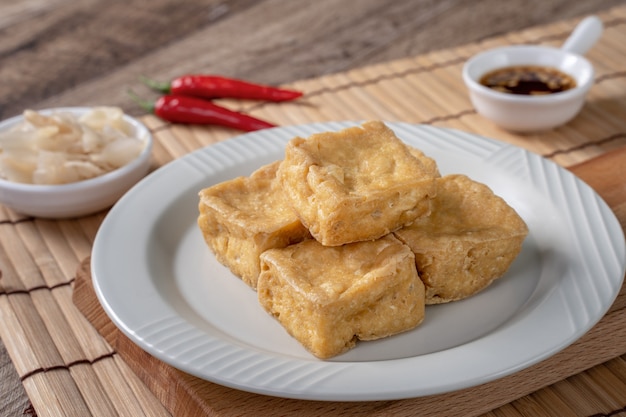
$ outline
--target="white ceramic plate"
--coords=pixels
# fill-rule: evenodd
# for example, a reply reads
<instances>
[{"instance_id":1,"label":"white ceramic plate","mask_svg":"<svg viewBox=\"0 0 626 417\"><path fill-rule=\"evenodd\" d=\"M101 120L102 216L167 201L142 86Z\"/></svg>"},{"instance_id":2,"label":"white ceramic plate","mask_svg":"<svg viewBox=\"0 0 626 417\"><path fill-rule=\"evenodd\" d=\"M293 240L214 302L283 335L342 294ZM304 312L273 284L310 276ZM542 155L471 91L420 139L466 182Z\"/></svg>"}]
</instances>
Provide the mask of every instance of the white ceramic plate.
<instances>
[{"instance_id":1,"label":"white ceramic plate","mask_svg":"<svg viewBox=\"0 0 626 417\"><path fill-rule=\"evenodd\" d=\"M624 274L626 252L622 228L609 208L594 191L566 170L525 150L459 131L399 123L387 123L401 138L437 160L442 174L462 173L487 184L512 205L527 222L530 232L520 255L506 275L480 294L460 302L428 307L424 323L413 331L377 341L359 343L356 348L327 362L314 358L283 330L258 304L255 293L217 262L206 246L196 224L199 189L241 175L247 175L260 166L282 158L285 143L294 136L339 129L358 123L340 122L278 128L251 133L190 153L153 173L128 192L109 213L96 236L92 258L93 280L100 302L114 323L141 348L170 365L209 381L247 391L290 398L351 401L395 399L431 395L473 386L517 372L558 352L583 335L604 315L618 293Z\"/></svg>"}]
</instances>

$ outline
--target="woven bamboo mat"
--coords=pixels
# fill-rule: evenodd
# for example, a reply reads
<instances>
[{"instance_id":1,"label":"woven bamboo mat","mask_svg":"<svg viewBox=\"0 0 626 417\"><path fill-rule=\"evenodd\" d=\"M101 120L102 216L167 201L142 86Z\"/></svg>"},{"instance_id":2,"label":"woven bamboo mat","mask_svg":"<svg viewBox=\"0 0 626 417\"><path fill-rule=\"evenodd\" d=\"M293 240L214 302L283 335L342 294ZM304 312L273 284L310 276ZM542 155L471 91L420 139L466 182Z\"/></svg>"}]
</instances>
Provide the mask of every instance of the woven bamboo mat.
<instances>
[{"instance_id":1,"label":"woven bamboo mat","mask_svg":"<svg viewBox=\"0 0 626 417\"><path fill-rule=\"evenodd\" d=\"M532 368L483 387L440 397L376 403L319 403L277 399L243 393L199 381L148 358L142 364L135 348L119 337L115 328L88 299L72 300L73 290L86 289L81 295L89 297L88 271L85 267L96 232L106 213L73 220L53 221L24 217L0 206L0 333L38 416L93 416L185 415L185 408L217 416L252 415L414 415L420 411L423 415L555 416L613 416L626 414L626 293L622 292L606 317L579 341L559 355ZM624 177L593 175L603 166L626 166L626 57L626 6L601 14L606 30L600 42L586 55L596 67L596 83L581 114L569 124L554 131L523 136L502 131L475 113L468 99L460 75L463 62L473 54L490 47L515 43L560 45L578 21L566 21L447 50L381 64L291 84L306 93L306 98L296 103L270 104L227 102L223 104L284 125L322 121L375 119L419 123L465 130L521 146L569 168L590 182L607 200L626 227ZM189 152L234 136L237 132L223 128L169 125L149 115L143 119L155 135L154 167L161 166Z\"/></svg>"}]
</instances>

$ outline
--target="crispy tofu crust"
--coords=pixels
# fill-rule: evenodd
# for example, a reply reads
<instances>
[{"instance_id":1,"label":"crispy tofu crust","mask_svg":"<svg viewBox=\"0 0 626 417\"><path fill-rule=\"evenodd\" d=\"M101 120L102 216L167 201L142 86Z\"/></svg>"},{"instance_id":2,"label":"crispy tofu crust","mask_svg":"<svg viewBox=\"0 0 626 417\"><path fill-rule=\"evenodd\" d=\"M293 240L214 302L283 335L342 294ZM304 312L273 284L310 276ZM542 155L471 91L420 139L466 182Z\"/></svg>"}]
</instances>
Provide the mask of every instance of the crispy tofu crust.
<instances>
[{"instance_id":1,"label":"crispy tofu crust","mask_svg":"<svg viewBox=\"0 0 626 417\"><path fill-rule=\"evenodd\" d=\"M334 357L354 347L358 340L375 340L412 329L423 321L426 305L460 300L477 293L505 274L521 250L529 229L517 212L486 186L463 175L441 176L435 161L421 151L405 144L381 122L373 121L337 132L315 134L306 139L294 137L286 146L285 159L262 167L247 177L240 177L211 186L200 192L198 224L206 242L218 260L257 292L259 303L297 340L314 355L322 359Z\"/></svg>"},{"instance_id":2,"label":"crispy tofu crust","mask_svg":"<svg viewBox=\"0 0 626 417\"><path fill-rule=\"evenodd\" d=\"M258 282L258 299L263 308L275 317L291 335L316 356L324 359L337 355L353 347L357 340L373 340L409 330L421 323L424 317L424 286L417 274L413 253L391 234L375 241L359 242L336 247L327 247L312 239L281 249L271 249L261 254L261 272Z\"/></svg>"},{"instance_id":3,"label":"crispy tofu crust","mask_svg":"<svg viewBox=\"0 0 626 417\"><path fill-rule=\"evenodd\" d=\"M309 232L302 224L290 206L276 181L276 172L280 161L262 167L247 177L240 177L203 189L199 194L200 198L198 223L207 244L214 253L218 261L225 265L251 287L256 288L259 271L259 255L264 251L271 248L280 248L300 241L310 236Z\"/></svg>"},{"instance_id":4,"label":"crispy tofu crust","mask_svg":"<svg viewBox=\"0 0 626 417\"><path fill-rule=\"evenodd\" d=\"M348 128L340 131L315 134L306 139L296 137L287 144L285 158L278 171L278 178L294 209L302 222L319 242L327 246L336 246L357 241L372 240L383 236L431 212L430 201L435 194L435 178L439 175L434 161L417 150L411 149L395 136L394 132L381 122L369 121L360 126Z\"/></svg>"},{"instance_id":5,"label":"crispy tofu crust","mask_svg":"<svg viewBox=\"0 0 626 417\"><path fill-rule=\"evenodd\" d=\"M522 244L528 233L527 226L521 217L501 198L497 196L485 185L472 180L464 175L448 175L437 180L437 196L434 200L431 215L417 220L412 224L393 233L414 252L418 271L426 287L426 304L438 304L463 299L479 292L505 273L521 250Z\"/></svg>"}]
</instances>

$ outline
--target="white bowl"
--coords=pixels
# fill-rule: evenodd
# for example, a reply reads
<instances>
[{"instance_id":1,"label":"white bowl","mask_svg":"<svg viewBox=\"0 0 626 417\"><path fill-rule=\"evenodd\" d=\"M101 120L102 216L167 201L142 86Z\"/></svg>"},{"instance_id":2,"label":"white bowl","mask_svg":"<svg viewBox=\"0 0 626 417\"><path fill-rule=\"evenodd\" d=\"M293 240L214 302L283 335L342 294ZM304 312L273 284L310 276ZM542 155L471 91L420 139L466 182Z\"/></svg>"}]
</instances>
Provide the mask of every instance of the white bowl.
<instances>
[{"instance_id":1,"label":"white bowl","mask_svg":"<svg viewBox=\"0 0 626 417\"><path fill-rule=\"evenodd\" d=\"M125 120L130 123L137 138L145 142L145 146L139 156L129 163L115 170L94 178L72 183L56 185L41 185L21 183L0 179L0 203L20 213L36 217L49 218L64 218L77 217L95 213L110 207L129 189L142 178L146 175L150 167L153 142L152 136L146 126L134 118L124 115ZM90 107L64 107L38 111L43 114L48 114L56 112L69 112L79 116L91 111ZM6 130L23 121L23 116L17 116L0 122L0 130Z\"/></svg>"},{"instance_id":2,"label":"white bowl","mask_svg":"<svg viewBox=\"0 0 626 417\"><path fill-rule=\"evenodd\" d=\"M583 106L586 95L594 81L594 69L590 62L581 55L561 49L542 46L519 45L497 48L480 53L468 60L463 67L463 79L469 91L471 101L477 112L501 127L512 131L525 132L546 130L565 124L577 115ZM573 77L576 81L576 87L562 92L543 95L518 95L496 91L479 83L480 78L488 72L501 68L519 65L535 65L555 68Z\"/></svg>"}]
</instances>

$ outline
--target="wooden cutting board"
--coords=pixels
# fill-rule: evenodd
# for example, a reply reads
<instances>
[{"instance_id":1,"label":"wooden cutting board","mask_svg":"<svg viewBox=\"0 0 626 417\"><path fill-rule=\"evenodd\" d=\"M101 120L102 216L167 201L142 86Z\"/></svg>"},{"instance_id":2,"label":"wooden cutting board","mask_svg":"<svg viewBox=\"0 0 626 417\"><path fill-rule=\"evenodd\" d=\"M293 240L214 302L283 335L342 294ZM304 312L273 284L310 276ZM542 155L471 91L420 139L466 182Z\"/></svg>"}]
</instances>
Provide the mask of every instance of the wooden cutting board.
<instances>
[{"instance_id":1,"label":"wooden cutting board","mask_svg":"<svg viewBox=\"0 0 626 417\"><path fill-rule=\"evenodd\" d=\"M295 415L299 417L329 415L355 416L359 415L378 416L388 415L401 416L476 416L489 411L616 357L626 353L626 291L623 286L615 302L602 320L577 342L551 358L518 373L484 385L447 394L395 401L346 403L305 401L277 398L248 393L228 388L199 379L178 370L150 356L127 338L112 324L98 302L91 281L88 257L80 265L74 285L73 300L77 307L154 394L171 414L180 417L205 415L222 417L247 415L264 416L288 416ZM597 191L615 212L624 230L626 226L626 146L569 168ZM609 334L611 343L605 343Z\"/></svg>"}]
</instances>

